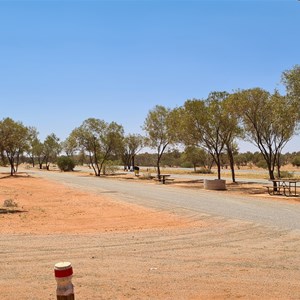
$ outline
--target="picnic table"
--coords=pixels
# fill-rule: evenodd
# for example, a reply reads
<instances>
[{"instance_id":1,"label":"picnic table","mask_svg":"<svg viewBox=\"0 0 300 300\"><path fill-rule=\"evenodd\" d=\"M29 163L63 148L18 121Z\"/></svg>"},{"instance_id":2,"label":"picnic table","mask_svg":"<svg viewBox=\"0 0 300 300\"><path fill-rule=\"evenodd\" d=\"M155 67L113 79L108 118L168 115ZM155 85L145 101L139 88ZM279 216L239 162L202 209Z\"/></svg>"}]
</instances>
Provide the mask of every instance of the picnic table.
<instances>
[{"instance_id":1,"label":"picnic table","mask_svg":"<svg viewBox=\"0 0 300 300\"><path fill-rule=\"evenodd\" d=\"M166 179L172 175L168 174L160 174L159 176L158 174L158 178L161 182L162 180L163 185L164 184L166 183Z\"/></svg>"},{"instance_id":2,"label":"picnic table","mask_svg":"<svg viewBox=\"0 0 300 300\"><path fill-rule=\"evenodd\" d=\"M266 186L270 195L277 195L294 196L298 196L297 191L297 183L299 183L300 181L296 179L275 179L277 180L272 180L270 181L274 184L271 186Z\"/></svg>"}]
</instances>

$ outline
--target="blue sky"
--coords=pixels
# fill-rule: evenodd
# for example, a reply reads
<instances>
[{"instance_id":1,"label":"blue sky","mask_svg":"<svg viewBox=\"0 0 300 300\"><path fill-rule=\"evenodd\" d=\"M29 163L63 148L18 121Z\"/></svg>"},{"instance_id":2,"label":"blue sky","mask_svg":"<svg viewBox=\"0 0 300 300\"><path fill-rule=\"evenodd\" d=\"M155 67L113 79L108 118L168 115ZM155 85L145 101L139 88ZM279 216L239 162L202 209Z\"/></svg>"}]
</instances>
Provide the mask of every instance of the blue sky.
<instances>
[{"instance_id":1,"label":"blue sky","mask_svg":"<svg viewBox=\"0 0 300 300\"><path fill-rule=\"evenodd\" d=\"M126 133L142 133L141 127L149 110L158 104L172 108L182 105L188 98L206 98L209 92L259 87L272 91L277 88L284 93L284 88L280 85L281 73L300 63L300 1L293 0L187 1L125 1L25 1L1 1L0 7L0 118L10 117L27 125L37 127L42 140L49 134L53 132L63 140L88 117L95 117L109 122L115 121L123 125ZM286 146L286 151L300 151L300 140L299 136ZM241 143L241 151L256 149Z\"/></svg>"}]
</instances>

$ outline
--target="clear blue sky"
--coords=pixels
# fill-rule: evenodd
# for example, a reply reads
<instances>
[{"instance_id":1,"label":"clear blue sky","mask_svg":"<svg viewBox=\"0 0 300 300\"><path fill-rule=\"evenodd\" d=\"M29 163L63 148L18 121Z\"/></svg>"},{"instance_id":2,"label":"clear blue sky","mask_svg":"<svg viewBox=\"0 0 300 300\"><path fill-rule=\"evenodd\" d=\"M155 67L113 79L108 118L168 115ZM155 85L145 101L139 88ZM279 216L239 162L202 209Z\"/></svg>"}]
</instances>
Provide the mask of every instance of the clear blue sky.
<instances>
[{"instance_id":1,"label":"clear blue sky","mask_svg":"<svg viewBox=\"0 0 300 300\"><path fill-rule=\"evenodd\" d=\"M109 122L115 121L123 125L126 133L141 133L141 127L149 110L158 104L173 108L181 105L189 98L206 98L209 92L259 87L272 91L277 88L284 92L280 82L282 72L300 63L300 2L295 0L201 1L125 1L1 1L0 8L0 118L10 117L27 125L38 127L42 141L52 131L63 140L88 117L95 117ZM300 151L300 138L296 137L285 150ZM248 149L246 145L241 145L241 152Z\"/></svg>"}]
</instances>

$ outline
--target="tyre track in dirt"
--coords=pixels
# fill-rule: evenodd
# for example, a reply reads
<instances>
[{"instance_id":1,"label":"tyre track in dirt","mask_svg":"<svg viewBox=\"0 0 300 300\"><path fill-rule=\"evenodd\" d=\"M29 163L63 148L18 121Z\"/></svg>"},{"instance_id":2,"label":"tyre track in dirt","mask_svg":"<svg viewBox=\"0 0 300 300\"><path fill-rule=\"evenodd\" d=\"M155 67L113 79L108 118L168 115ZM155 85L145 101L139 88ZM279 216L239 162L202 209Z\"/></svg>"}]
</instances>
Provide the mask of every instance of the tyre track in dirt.
<instances>
[{"instance_id":1,"label":"tyre track in dirt","mask_svg":"<svg viewBox=\"0 0 300 300\"><path fill-rule=\"evenodd\" d=\"M128 194L127 190L135 190L137 185L126 183L126 191L117 191L118 182L114 184L113 180L92 180L93 184L89 186L81 185L83 180L76 181L71 177L67 177L66 184L95 193L105 193L115 191L109 195L116 201L133 203L163 211L167 211L186 219L188 226L178 228L172 227L83 234L5 234L0 234L0 280L1 300L42 300L55 298L55 282L53 274L53 266L57 261L66 260L71 261L74 269L74 279L76 299L92 300L101 299L235 299L300 299L300 233L297 226L293 227L294 221L290 222L268 222L261 220L228 217L228 213L221 214L204 211L198 207L185 205L208 196L201 191L189 193L172 187L152 185L151 190L156 190L150 195L146 195L146 199L141 199L141 194ZM242 205L253 200L236 197L233 201ZM138 184L143 193L148 194L150 185ZM274 205L268 201L263 201L262 205L256 207L271 206L273 211ZM280 201L278 206L288 209L284 213L288 213L294 206L283 206ZM193 200L186 200L187 195L198 196ZM164 197L158 197L164 190L168 194ZM109 182L109 186L100 186L104 181ZM211 200L211 195L218 195L218 193L209 193ZM61 182L63 177L55 177Z\"/></svg>"},{"instance_id":2,"label":"tyre track in dirt","mask_svg":"<svg viewBox=\"0 0 300 300\"><path fill-rule=\"evenodd\" d=\"M76 235L49 235L39 236L23 235L1 236L0 258L3 263L1 272L6 275L0 282L2 299L54 299L55 284L52 271L53 264L59 259L72 260L75 274L74 281L77 299L234 299L238 298L251 299L300 299L300 260L299 256L300 242L298 234L285 231L277 231L260 226L233 221L214 220L206 228L158 229L133 232ZM24 284L12 287L5 284L16 278ZM22 295L22 298L11 298L11 291Z\"/></svg>"},{"instance_id":3,"label":"tyre track in dirt","mask_svg":"<svg viewBox=\"0 0 300 300\"><path fill-rule=\"evenodd\" d=\"M170 185L155 184L151 183L122 181L117 179L88 177L62 173L52 172L45 172L33 171L32 175L39 176L65 184L83 190L98 194L105 193L110 193L110 197L118 201L122 201L160 210L181 214L187 217L192 217L192 215L206 215L252 222L263 225L278 227L279 229L300 230L300 224L299 220L300 212L300 203L295 203L283 200L279 201L275 201L264 198L253 197L230 194L228 191L219 191L192 190L185 188L175 188Z\"/></svg>"}]
</instances>

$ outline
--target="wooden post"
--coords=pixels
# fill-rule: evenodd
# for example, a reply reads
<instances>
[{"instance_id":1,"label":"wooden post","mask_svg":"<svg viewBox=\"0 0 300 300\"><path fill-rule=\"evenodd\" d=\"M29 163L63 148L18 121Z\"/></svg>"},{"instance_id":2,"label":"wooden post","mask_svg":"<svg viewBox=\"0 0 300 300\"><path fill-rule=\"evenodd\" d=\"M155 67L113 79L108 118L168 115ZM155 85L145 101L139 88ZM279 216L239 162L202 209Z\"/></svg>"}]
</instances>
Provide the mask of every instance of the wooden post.
<instances>
[{"instance_id":1,"label":"wooden post","mask_svg":"<svg viewBox=\"0 0 300 300\"><path fill-rule=\"evenodd\" d=\"M56 292L57 296L57 300L75 300L74 293L74 288L72 283L72 279L73 271L72 266L70 262L61 262L56 264L55 263L54 271L55 277L57 284L57 288Z\"/></svg>"}]
</instances>

